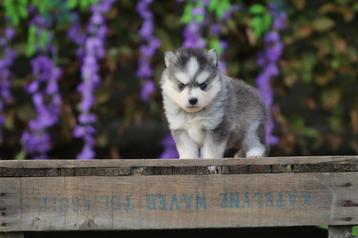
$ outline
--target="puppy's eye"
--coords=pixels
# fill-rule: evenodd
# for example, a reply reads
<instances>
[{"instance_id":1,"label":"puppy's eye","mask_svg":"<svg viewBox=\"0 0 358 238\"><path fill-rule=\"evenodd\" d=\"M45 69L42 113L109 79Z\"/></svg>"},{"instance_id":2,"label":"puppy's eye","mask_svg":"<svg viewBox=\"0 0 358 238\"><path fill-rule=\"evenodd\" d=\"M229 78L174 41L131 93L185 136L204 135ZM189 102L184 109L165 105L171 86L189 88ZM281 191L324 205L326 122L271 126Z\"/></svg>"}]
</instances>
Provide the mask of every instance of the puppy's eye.
<instances>
[{"instance_id":1,"label":"puppy's eye","mask_svg":"<svg viewBox=\"0 0 358 238\"><path fill-rule=\"evenodd\" d=\"M181 91L185 88L185 84L181 83L178 83L177 85L179 90Z\"/></svg>"},{"instance_id":2,"label":"puppy's eye","mask_svg":"<svg viewBox=\"0 0 358 238\"><path fill-rule=\"evenodd\" d=\"M208 84L206 83L203 83L199 84L199 86L201 90L205 90L207 88Z\"/></svg>"}]
</instances>

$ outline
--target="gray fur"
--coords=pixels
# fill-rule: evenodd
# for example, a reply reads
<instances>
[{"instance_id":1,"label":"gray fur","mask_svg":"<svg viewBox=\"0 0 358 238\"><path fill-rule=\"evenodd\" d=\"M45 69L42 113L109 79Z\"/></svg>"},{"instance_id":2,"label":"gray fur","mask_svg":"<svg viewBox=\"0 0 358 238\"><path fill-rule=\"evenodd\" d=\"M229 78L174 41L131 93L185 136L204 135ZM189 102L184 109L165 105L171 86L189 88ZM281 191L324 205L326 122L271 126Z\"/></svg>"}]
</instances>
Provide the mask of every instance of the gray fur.
<instances>
[{"instance_id":1,"label":"gray fur","mask_svg":"<svg viewBox=\"0 0 358 238\"><path fill-rule=\"evenodd\" d=\"M161 82L164 107L169 126L176 143L180 158L189 159L199 158L199 150L202 158L222 158L226 149L233 148L241 149L241 152L247 157L256 157L266 155L265 133L266 115L265 107L262 100L255 89L240 80L228 77L224 75L218 70L214 55L215 51L199 49L184 49L182 48L170 53L166 53L166 68L163 73ZM184 72L189 70L188 61L193 57L197 60L198 68L195 63L192 70L198 69L195 74L186 85L188 96L197 86L196 77L205 70L209 76L207 81L207 88L203 92L199 92L199 103L208 99L200 97L203 95L212 98L209 103L198 111L188 112L185 107L185 102L179 101L176 96L181 97L181 91L175 86L179 83L175 76L176 72ZM178 105L178 101L183 104Z\"/></svg>"}]
</instances>

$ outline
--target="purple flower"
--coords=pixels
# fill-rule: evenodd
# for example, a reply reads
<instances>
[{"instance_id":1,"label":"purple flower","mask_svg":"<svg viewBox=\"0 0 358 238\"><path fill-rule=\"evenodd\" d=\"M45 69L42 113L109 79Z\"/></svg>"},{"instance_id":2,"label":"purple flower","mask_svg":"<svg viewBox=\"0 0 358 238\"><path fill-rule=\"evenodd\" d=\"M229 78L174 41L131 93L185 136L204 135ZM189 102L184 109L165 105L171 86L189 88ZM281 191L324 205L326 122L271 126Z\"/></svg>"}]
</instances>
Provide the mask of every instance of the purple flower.
<instances>
[{"instance_id":1,"label":"purple flower","mask_svg":"<svg viewBox=\"0 0 358 238\"><path fill-rule=\"evenodd\" d=\"M276 144L278 140L277 137L273 136L272 133L274 126L273 119L271 113L271 109L273 101L273 93L271 83L272 78L278 76L279 74L278 62L281 56L283 49L283 44L280 38L279 31L284 28L284 23L286 19L286 13L279 11L277 7L274 3L270 3L269 7L273 18L273 23L272 30L265 34L263 42L265 43L265 48L264 52L260 52L257 57L257 63L262 69L256 80L257 86L260 93L268 110L268 122L266 128L266 139L267 143L272 144Z\"/></svg>"},{"instance_id":2,"label":"purple flower","mask_svg":"<svg viewBox=\"0 0 358 238\"><path fill-rule=\"evenodd\" d=\"M195 7L194 9L193 7L192 13L194 16L198 16L203 15L205 14L204 9L200 7Z\"/></svg>"},{"instance_id":3,"label":"purple flower","mask_svg":"<svg viewBox=\"0 0 358 238\"><path fill-rule=\"evenodd\" d=\"M282 6L281 7L280 2L270 2L269 5L269 9L273 18L273 29L280 31L284 29L286 24L287 16L287 14L281 10Z\"/></svg>"},{"instance_id":4,"label":"purple flower","mask_svg":"<svg viewBox=\"0 0 358 238\"><path fill-rule=\"evenodd\" d=\"M48 129L57 123L61 105L61 97L58 91L58 80L60 77L61 73L60 69L56 67L50 58L46 55L42 55L40 54L34 58L31 62L33 74L35 77L35 81L29 84L25 89L32 95L32 99L36 112L36 117L30 121L27 129L22 133L21 141L27 151L33 159L46 159L48 151L51 147L50 137L47 131ZM43 89L38 88L39 83L46 85Z\"/></svg>"},{"instance_id":5,"label":"purple flower","mask_svg":"<svg viewBox=\"0 0 358 238\"><path fill-rule=\"evenodd\" d=\"M72 41L78 45L83 45L85 41L86 37L85 33L83 32L79 23L77 22L76 22L73 24L72 25L67 33L67 37Z\"/></svg>"},{"instance_id":6,"label":"purple flower","mask_svg":"<svg viewBox=\"0 0 358 238\"><path fill-rule=\"evenodd\" d=\"M32 95L32 101L36 111L36 115L33 119L29 121L27 129L23 133L21 137L21 142L29 155L34 159L46 159L48 151L51 147L51 140L47 130L57 123L62 101L61 96L59 92L58 81L61 75L61 71L53 62L49 55L53 54L56 50L55 47L48 43L44 49L40 49L37 45L37 54L31 61L32 72L35 80L26 86L25 88L28 93ZM36 27L40 31L49 31L50 23L42 16L37 13L36 9L30 8L31 15L33 15L30 24Z\"/></svg>"},{"instance_id":7,"label":"purple flower","mask_svg":"<svg viewBox=\"0 0 358 238\"><path fill-rule=\"evenodd\" d=\"M210 27L210 34L215 35L219 35L220 31L221 31L221 27L219 23L214 23L216 24L212 24Z\"/></svg>"},{"instance_id":8,"label":"purple flower","mask_svg":"<svg viewBox=\"0 0 358 238\"><path fill-rule=\"evenodd\" d=\"M144 82L144 86L142 88L141 93L141 97L142 101L148 101L150 96L152 95L155 90L155 86L153 80L148 80L148 79Z\"/></svg>"},{"instance_id":9,"label":"purple flower","mask_svg":"<svg viewBox=\"0 0 358 238\"><path fill-rule=\"evenodd\" d=\"M153 80L151 79L153 75L153 71L151 67L151 60L160 45L160 40L153 36L153 27L154 29L153 15L150 9L150 5L152 2L152 0L139 0L136 6L136 10L143 20L143 23L139 31L139 33L142 39L142 44L140 48L139 64L137 72L137 77L143 78L144 82L141 90L140 97L143 102L147 102L155 90L155 86Z\"/></svg>"},{"instance_id":10,"label":"purple flower","mask_svg":"<svg viewBox=\"0 0 358 238\"><path fill-rule=\"evenodd\" d=\"M185 27L184 32L184 42L183 46L186 48L204 48L206 45L206 43L200 33L202 24L197 22L191 22Z\"/></svg>"},{"instance_id":11,"label":"purple flower","mask_svg":"<svg viewBox=\"0 0 358 238\"><path fill-rule=\"evenodd\" d=\"M2 131L1 133L2 128L5 123L4 108L4 104L8 103L12 101L12 96L10 90L10 83L11 75L10 68L15 60L16 54L15 52L9 45L15 34L14 29L10 27L6 27L4 36L0 38L0 45L3 50L3 56L0 60L0 142L2 142Z\"/></svg>"},{"instance_id":12,"label":"purple flower","mask_svg":"<svg viewBox=\"0 0 358 238\"><path fill-rule=\"evenodd\" d=\"M95 157L95 153L90 145L86 144L85 145L81 152L80 151L80 155L79 153L77 157L79 160L87 160L94 159Z\"/></svg>"},{"instance_id":13,"label":"purple flower","mask_svg":"<svg viewBox=\"0 0 358 238\"><path fill-rule=\"evenodd\" d=\"M74 24L70 29L67 36L79 47L77 54L82 62L81 72L82 78L82 82L78 85L77 90L81 93L82 97L79 106L80 115L78 117L79 124L73 129L73 137L80 138L85 142L81 152L78 154L77 159L95 159L95 154L93 147L95 142L94 138L95 130L92 124L96 123L96 116L90 112L95 100L94 94L100 83L99 69L98 60L104 57L105 54L104 43L107 31L107 28L105 24L104 15L111 7L115 0L100 0L91 7L91 16L90 21L87 27L87 32L79 32L81 28L78 23Z\"/></svg>"},{"instance_id":14,"label":"purple flower","mask_svg":"<svg viewBox=\"0 0 358 238\"><path fill-rule=\"evenodd\" d=\"M164 148L164 150L160 157L160 158L169 159L173 159L178 158L178 153L176 149L176 145L171 135L172 134L168 134L162 139L161 143Z\"/></svg>"}]
</instances>

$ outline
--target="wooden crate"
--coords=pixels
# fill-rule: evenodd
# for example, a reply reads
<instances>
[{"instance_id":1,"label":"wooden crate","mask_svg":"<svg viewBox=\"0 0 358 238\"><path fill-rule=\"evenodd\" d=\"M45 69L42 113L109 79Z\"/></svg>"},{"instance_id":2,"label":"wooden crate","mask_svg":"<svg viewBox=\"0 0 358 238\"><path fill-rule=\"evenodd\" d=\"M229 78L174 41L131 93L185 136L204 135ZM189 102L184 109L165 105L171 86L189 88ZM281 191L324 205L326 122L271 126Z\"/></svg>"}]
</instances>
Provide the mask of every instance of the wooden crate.
<instances>
[{"instance_id":1,"label":"wooden crate","mask_svg":"<svg viewBox=\"0 0 358 238\"><path fill-rule=\"evenodd\" d=\"M331 226L330 237L344 237L339 234L350 229L352 225L358 224L358 156L325 156L321 157L292 157L249 159L185 160L97 160L87 161L65 160L37 161L0 161L0 234L15 234L7 232L39 231L155 229L248 227L293 226L318 225L325 224Z\"/></svg>"}]
</instances>

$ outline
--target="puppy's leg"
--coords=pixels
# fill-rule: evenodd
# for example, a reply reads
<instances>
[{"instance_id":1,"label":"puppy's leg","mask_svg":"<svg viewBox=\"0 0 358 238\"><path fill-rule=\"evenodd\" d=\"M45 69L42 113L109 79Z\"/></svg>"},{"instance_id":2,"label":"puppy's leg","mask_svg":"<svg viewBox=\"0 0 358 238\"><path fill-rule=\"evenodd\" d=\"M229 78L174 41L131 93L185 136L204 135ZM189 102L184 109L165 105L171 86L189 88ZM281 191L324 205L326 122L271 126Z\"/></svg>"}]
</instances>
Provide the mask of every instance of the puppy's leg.
<instances>
[{"instance_id":1,"label":"puppy's leg","mask_svg":"<svg viewBox=\"0 0 358 238\"><path fill-rule=\"evenodd\" d=\"M198 159L199 147L196 142L193 141L188 135L186 131L182 130L174 130L176 131L172 131L173 137L176 143L176 146L179 154L179 158L182 159Z\"/></svg>"},{"instance_id":2,"label":"puppy's leg","mask_svg":"<svg viewBox=\"0 0 358 238\"><path fill-rule=\"evenodd\" d=\"M202 158L205 159L215 159L222 158L224 154L226 147L226 140L224 140L218 141L214 140L214 136L212 134L208 134L205 139L204 142L202 150Z\"/></svg>"},{"instance_id":3,"label":"puppy's leg","mask_svg":"<svg viewBox=\"0 0 358 238\"><path fill-rule=\"evenodd\" d=\"M244 137L243 142L243 146L245 157L249 158L256 157L262 157L266 155L266 147L264 144L265 139L264 136L264 126L262 125L258 122L253 122L250 126Z\"/></svg>"},{"instance_id":4,"label":"puppy's leg","mask_svg":"<svg viewBox=\"0 0 358 238\"><path fill-rule=\"evenodd\" d=\"M213 134L209 133L208 134L205 139L204 142L201 153L203 159L215 159L222 158L224 154L226 147L226 140L218 141L213 138L215 138ZM220 167L215 166L211 165L212 166L208 166L208 168L209 172L214 174L219 173L220 173Z\"/></svg>"}]
</instances>

